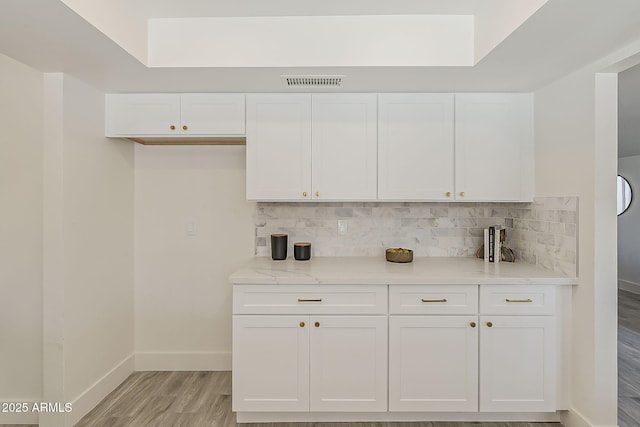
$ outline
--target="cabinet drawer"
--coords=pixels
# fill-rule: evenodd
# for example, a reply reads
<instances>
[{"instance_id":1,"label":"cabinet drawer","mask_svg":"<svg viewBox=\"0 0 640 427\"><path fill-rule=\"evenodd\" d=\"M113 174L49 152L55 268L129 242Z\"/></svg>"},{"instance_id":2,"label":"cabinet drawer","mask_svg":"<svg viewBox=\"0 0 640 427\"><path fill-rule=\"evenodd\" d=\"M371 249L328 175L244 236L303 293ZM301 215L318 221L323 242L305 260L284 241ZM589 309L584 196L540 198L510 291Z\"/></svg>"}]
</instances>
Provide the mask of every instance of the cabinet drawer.
<instances>
[{"instance_id":1,"label":"cabinet drawer","mask_svg":"<svg viewBox=\"0 0 640 427\"><path fill-rule=\"evenodd\" d=\"M390 314L476 314L478 311L478 285L391 285L389 292L389 308Z\"/></svg>"},{"instance_id":2,"label":"cabinet drawer","mask_svg":"<svg viewBox=\"0 0 640 427\"><path fill-rule=\"evenodd\" d=\"M387 285L234 285L233 292L233 314L387 314L388 300Z\"/></svg>"},{"instance_id":3,"label":"cabinet drawer","mask_svg":"<svg viewBox=\"0 0 640 427\"><path fill-rule=\"evenodd\" d=\"M480 288L480 314L509 315L553 315L555 312L555 287L551 286L535 285L482 285Z\"/></svg>"}]
</instances>

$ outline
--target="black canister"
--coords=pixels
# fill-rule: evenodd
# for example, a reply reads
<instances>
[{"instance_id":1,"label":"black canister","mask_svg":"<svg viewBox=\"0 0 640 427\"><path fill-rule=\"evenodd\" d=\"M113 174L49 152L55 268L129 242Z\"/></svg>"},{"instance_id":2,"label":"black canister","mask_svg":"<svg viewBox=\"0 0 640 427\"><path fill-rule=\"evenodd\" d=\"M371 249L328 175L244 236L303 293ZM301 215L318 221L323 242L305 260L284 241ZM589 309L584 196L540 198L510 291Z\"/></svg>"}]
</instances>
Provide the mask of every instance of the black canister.
<instances>
[{"instance_id":1,"label":"black canister","mask_svg":"<svg viewBox=\"0 0 640 427\"><path fill-rule=\"evenodd\" d=\"M287 257L288 234L271 234L271 244L272 260L285 260Z\"/></svg>"},{"instance_id":2,"label":"black canister","mask_svg":"<svg viewBox=\"0 0 640 427\"><path fill-rule=\"evenodd\" d=\"M294 244L294 256L295 260L309 260L311 256L311 243L307 242L300 242Z\"/></svg>"}]
</instances>

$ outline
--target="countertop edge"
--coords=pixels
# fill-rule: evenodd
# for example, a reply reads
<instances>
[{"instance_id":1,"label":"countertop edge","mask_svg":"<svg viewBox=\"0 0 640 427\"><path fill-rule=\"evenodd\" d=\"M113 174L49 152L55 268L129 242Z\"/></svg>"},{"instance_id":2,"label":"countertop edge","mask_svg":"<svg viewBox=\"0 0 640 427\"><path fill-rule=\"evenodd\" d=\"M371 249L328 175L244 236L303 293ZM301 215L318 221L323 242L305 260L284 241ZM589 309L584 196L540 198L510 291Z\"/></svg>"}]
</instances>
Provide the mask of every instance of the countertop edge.
<instances>
[{"instance_id":1,"label":"countertop edge","mask_svg":"<svg viewBox=\"0 0 640 427\"><path fill-rule=\"evenodd\" d=\"M234 285L405 285L534 285L558 285L571 286L578 285L579 278L555 273L530 264L518 263L504 263L487 265L484 261L469 257L458 257L426 258L418 259L415 265L390 265L386 261L371 257L334 258L330 257L316 258L316 262L272 261L265 257L256 257L253 261L232 273L227 280Z\"/></svg>"}]
</instances>

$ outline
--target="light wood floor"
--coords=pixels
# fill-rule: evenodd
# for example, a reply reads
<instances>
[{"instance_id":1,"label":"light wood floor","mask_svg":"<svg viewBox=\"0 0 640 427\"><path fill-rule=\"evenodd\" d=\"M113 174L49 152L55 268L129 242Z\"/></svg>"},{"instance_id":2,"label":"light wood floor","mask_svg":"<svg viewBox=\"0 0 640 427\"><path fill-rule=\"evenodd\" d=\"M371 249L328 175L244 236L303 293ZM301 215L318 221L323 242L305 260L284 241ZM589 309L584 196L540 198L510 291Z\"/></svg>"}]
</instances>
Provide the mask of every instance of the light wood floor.
<instances>
[{"instance_id":1,"label":"light wood floor","mask_svg":"<svg viewBox=\"0 0 640 427\"><path fill-rule=\"evenodd\" d=\"M636 427L640 425L640 295L620 290L618 294L618 410L618 419L619 427Z\"/></svg>"}]
</instances>

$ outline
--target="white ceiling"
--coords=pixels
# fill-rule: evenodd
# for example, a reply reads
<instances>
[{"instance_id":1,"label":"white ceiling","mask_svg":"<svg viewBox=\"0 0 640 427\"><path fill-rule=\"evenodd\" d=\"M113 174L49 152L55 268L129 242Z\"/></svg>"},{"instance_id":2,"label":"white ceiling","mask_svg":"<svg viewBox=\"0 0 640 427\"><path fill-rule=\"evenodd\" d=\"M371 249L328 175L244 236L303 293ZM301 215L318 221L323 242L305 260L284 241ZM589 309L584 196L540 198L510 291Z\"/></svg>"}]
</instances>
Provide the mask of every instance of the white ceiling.
<instances>
[{"instance_id":1,"label":"white ceiling","mask_svg":"<svg viewBox=\"0 0 640 427\"><path fill-rule=\"evenodd\" d=\"M364 15L444 14L467 15L473 14L478 0L333 0L311 1L288 0L140 0L127 0L127 4L139 17L152 18L213 17L302 16Z\"/></svg>"},{"instance_id":2,"label":"white ceiling","mask_svg":"<svg viewBox=\"0 0 640 427\"><path fill-rule=\"evenodd\" d=\"M640 0L551 0L474 67L349 67L297 68L274 67L268 68L147 68L112 41L58 0L3 0L0 18L0 52L45 72L65 72L107 92L196 92L201 91L224 92L286 92L280 78L280 74L342 74L348 76L343 91L365 92L406 91L532 91L597 59L615 49L640 38ZM331 0L313 3L287 0L119 0L129 2L140 15L149 17L188 16L249 16L312 14L355 14L468 13L475 9L476 2L471 0L396 0L392 2L380 0ZM633 137L640 134L640 70L633 69L622 74L620 82L620 127L621 155L640 154L624 144L639 146Z\"/></svg>"}]
</instances>

